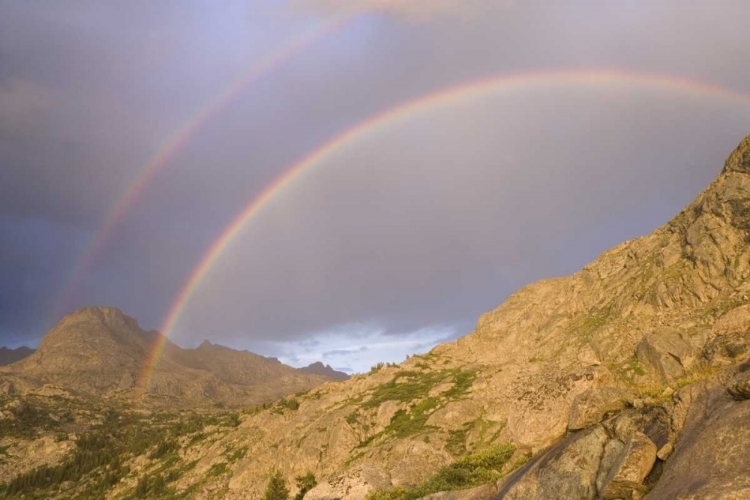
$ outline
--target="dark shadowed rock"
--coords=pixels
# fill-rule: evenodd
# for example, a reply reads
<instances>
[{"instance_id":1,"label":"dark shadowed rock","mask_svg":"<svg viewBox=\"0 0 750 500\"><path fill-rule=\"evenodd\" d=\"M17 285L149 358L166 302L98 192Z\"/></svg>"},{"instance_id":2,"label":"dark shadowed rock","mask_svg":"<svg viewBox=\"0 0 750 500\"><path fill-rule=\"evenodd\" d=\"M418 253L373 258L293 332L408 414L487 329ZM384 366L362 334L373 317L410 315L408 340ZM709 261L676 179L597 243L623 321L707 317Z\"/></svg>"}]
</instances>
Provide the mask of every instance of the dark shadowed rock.
<instances>
[{"instance_id":1,"label":"dark shadowed rock","mask_svg":"<svg viewBox=\"0 0 750 500\"><path fill-rule=\"evenodd\" d=\"M635 433L644 433L659 449L668 444L673 438L673 433L671 429L671 418L668 412L662 406L652 406L639 409L629 409L624 411L611 421L604 424L611 433L623 442L627 442Z\"/></svg>"},{"instance_id":2,"label":"dark shadowed rock","mask_svg":"<svg viewBox=\"0 0 750 500\"><path fill-rule=\"evenodd\" d=\"M327 377L333 380L341 381L343 380L347 380L351 377L343 372L334 370L330 365L324 364L321 362L316 362L305 367L297 369L304 373L305 373Z\"/></svg>"},{"instance_id":3,"label":"dark shadowed rock","mask_svg":"<svg viewBox=\"0 0 750 500\"><path fill-rule=\"evenodd\" d=\"M735 402L720 386L702 389L698 387L691 390L689 395L690 403L683 429L672 453L666 463L661 477L646 499L651 500L707 499L737 500L750 498L750 475L748 471L748 458L750 454L750 401Z\"/></svg>"},{"instance_id":4,"label":"dark shadowed rock","mask_svg":"<svg viewBox=\"0 0 750 500\"><path fill-rule=\"evenodd\" d=\"M0 347L0 366L8 365L14 363L23 359L29 356L34 353L34 350L28 347L23 346L15 349L11 349L6 347Z\"/></svg>"},{"instance_id":5,"label":"dark shadowed rock","mask_svg":"<svg viewBox=\"0 0 750 500\"><path fill-rule=\"evenodd\" d=\"M741 401L750 399L750 371L745 371L736 375L730 382L727 389L732 398L738 401Z\"/></svg>"}]
</instances>

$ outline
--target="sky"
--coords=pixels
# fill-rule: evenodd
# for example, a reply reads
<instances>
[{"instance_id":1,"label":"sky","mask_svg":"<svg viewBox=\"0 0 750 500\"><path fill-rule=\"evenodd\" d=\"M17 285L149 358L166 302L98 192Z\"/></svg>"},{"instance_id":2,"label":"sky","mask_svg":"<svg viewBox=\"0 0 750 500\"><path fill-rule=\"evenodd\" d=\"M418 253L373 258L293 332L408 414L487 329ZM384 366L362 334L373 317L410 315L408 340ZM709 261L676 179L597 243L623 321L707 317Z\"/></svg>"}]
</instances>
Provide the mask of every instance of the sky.
<instances>
[{"instance_id":1,"label":"sky","mask_svg":"<svg viewBox=\"0 0 750 500\"><path fill-rule=\"evenodd\" d=\"M115 306L184 347L196 346L203 340L273 356L298 367L318 360L349 372L361 372L380 361L394 362L471 332L478 318L526 283L575 272L612 245L653 231L687 205L720 171L725 158L750 130L750 3L741 0L709 1L329 0L110 2L88 1L34 2L9 0L0 9L0 345L36 345L62 315L91 304Z\"/></svg>"}]
</instances>

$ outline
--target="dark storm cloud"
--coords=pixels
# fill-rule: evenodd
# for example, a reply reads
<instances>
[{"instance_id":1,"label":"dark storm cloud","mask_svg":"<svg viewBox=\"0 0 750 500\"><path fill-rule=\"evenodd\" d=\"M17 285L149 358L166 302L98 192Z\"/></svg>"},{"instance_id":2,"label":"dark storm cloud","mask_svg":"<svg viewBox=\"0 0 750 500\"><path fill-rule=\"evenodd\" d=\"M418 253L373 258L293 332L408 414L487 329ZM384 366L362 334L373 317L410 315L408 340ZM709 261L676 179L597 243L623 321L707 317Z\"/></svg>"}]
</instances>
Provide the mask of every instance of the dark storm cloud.
<instances>
[{"instance_id":1,"label":"dark storm cloud","mask_svg":"<svg viewBox=\"0 0 750 500\"><path fill-rule=\"evenodd\" d=\"M687 5L683 2L594 2L362 0L358 1L298 0L285 3L236 1L222 4L150 2L4 3L0 10L0 207L3 246L0 250L0 335L7 339L38 338L82 253L121 194L168 138L242 73L344 9L347 20L251 84L197 129L137 200L89 267L67 307L110 303L137 317L146 328L157 327L206 250L238 212L289 166L322 143L385 109L452 85L489 77L553 69L606 68L659 73L719 84L750 95L748 5L738 2ZM191 346L205 338L306 364L338 351L351 353L345 364L360 371L377 361L394 360L470 331L478 316L528 281L575 271L610 245L647 232L673 215L717 174L726 155L750 129L748 105L671 89L566 87L512 93L438 109L375 132L354 143L274 200L222 255L186 307L173 337Z\"/></svg>"}]
</instances>

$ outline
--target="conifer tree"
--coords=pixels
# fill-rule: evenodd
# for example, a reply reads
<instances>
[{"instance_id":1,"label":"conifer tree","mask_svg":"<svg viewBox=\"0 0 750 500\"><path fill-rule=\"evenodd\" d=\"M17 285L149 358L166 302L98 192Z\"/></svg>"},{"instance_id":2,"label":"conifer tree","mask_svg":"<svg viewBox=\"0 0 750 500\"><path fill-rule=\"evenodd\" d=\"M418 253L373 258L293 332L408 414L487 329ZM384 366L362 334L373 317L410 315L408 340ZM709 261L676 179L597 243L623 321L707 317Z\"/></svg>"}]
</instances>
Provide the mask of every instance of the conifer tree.
<instances>
[{"instance_id":1,"label":"conifer tree","mask_svg":"<svg viewBox=\"0 0 750 500\"><path fill-rule=\"evenodd\" d=\"M289 491L287 487L286 481L279 470L272 470L269 476L267 487L264 495L263 500L289 500Z\"/></svg>"}]
</instances>

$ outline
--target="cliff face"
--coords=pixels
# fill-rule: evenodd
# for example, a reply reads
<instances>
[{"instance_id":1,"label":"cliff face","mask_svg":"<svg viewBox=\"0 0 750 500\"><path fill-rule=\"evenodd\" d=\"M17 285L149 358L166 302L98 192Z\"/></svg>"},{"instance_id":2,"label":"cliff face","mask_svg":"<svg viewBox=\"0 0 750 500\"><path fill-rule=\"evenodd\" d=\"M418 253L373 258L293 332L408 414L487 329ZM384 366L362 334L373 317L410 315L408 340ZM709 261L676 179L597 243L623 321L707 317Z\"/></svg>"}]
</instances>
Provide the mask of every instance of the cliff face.
<instances>
[{"instance_id":1,"label":"cliff face","mask_svg":"<svg viewBox=\"0 0 750 500\"><path fill-rule=\"evenodd\" d=\"M5 392L34 392L52 386L66 392L80 395L128 398L141 397L144 372L157 342L164 340L159 333L142 331L135 320L117 309L108 307L89 307L66 316L47 334L36 352L14 365L1 369L0 375L5 381ZM300 373L292 368L246 351L239 351L206 343L196 349L183 349L167 340L163 352L155 366L146 394L146 403L170 405L204 405L218 403L231 406L251 405L272 401L286 395L309 389L331 379Z\"/></svg>"}]
</instances>

